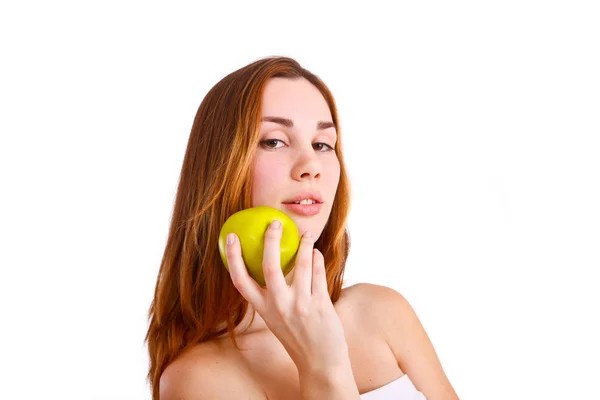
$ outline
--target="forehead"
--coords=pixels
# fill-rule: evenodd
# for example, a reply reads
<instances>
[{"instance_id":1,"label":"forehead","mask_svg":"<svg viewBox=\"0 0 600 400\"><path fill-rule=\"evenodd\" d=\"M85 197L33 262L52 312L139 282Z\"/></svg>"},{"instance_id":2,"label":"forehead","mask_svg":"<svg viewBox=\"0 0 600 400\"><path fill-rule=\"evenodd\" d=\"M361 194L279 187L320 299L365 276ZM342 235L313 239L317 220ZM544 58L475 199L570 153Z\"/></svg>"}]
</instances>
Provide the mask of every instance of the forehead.
<instances>
[{"instance_id":1,"label":"forehead","mask_svg":"<svg viewBox=\"0 0 600 400\"><path fill-rule=\"evenodd\" d=\"M271 78L267 83L263 92L261 108L262 110L262 116L274 116L292 119L294 122L314 124L316 120L331 121L332 117L326 100L317 88L304 78L297 79L275 78Z\"/></svg>"}]
</instances>

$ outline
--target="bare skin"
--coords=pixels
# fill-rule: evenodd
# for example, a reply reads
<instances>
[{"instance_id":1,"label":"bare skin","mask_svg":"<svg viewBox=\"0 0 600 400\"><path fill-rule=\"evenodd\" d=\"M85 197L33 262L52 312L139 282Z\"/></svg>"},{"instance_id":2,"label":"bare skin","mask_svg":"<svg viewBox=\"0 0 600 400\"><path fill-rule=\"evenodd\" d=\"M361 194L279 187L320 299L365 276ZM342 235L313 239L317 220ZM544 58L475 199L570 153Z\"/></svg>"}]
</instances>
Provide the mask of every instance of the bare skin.
<instances>
[{"instance_id":1,"label":"bare skin","mask_svg":"<svg viewBox=\"0 0 600 400\"><path fill-rule=\"evenodd\" d=\"M227 370L239 377L239 381L245 382L243 392L248 394L248 399L301 399L298 371L294 363L282 345L266 326L260 315L256 314L254 322L245 333L241 333L249 322L251 314L247 313L245 320L235 329L238 334L238 344L243 351L237 351L226 334L218 338L199 345L180 356L167 370L172 369L192 368L201 359L211 358L213 362L228 365ZM363 317L357 311L357 303L365 293L364 283L344 288L341 296L334 306L344 328L354 380L360 394L371 391L391 382L404 375L396 360L381 331L368 316L368 310L364 310Z\"/></svg>"},{"instance_id":2,"label":"bare skin","mask_svg":"<svg viewBox=\"0 0 600 400\"><path fill-rule=\"evenodd\" d=\"M340 165L335 151L327 150L334 147L338 136L335 127L325 127L332 120L327 103L318 90L307 81L276 78L267 83L262 100L262 117L278 117L277 122L266 121L261 124L261 143L254 160L253 206L270 206L286 212L284 201L300 192L317 191L323 199L321 212L313 216L290 214L302 235L309 231L313 238L301 243L302 262L284 277L277 262L279 237L267 231L265 242L265 255L267 259L263 266L268 289L264 292L248 275L237 247L228 247L228 260L234 285L250 304L248 312L236 331L241 352L235 348L226 334L187 350L168 366L161 377L161 399L280 399L331 398L327 390L343 399L354 398L394 381L406 373L427 398L454 400L458 398L444 373L435 351L414 311L400 294L388 288L369 284L359 284L343 289L341 297L333 305L327 294L323 257L311 249L327 223L339 181ZM333 372L323 381L323 368L317 368L322 373L310 376L319 382L313 385L303 372L310 368L313 362L322 366L345 364ZM309 312L300 319L296 312L304 305L313 305L321 314ZM307 395L307 387L315 390L316 396ZM343 376L336 382L328 381L337 375ZM254 322L249 322L256 311Z\"/></svg>"}]
</instances>

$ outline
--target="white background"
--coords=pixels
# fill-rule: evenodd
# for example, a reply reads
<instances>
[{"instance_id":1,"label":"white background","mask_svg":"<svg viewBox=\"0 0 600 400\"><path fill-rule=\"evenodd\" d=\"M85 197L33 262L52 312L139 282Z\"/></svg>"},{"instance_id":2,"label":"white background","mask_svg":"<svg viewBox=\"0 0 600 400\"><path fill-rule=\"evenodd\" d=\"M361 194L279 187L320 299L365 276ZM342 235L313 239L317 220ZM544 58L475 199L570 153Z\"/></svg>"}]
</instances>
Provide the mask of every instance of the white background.
<instances>
[{"instance_id":1,"label":"white background","mask_svg":"<svg viewBox=\"0 0 600 400\"><path fill-rule=\"evenodd\" d=\"M595 275L600 265L600 15L593 1L478 1L387 3L246 2L237 4L98 2L3 2L0 8L0 216L1 398L14 399L148 399L146 334L147 316L166 239L175 190L193 119L204 94L227 73L269 54L291 56L328 83L339 105L341 132L354 193L349 227L353 244L345 275L347 283L370 282L395 288L411 302L431 338L451 382L461 399L600 399L599 280Z\"/></svg>"}]
</instances>

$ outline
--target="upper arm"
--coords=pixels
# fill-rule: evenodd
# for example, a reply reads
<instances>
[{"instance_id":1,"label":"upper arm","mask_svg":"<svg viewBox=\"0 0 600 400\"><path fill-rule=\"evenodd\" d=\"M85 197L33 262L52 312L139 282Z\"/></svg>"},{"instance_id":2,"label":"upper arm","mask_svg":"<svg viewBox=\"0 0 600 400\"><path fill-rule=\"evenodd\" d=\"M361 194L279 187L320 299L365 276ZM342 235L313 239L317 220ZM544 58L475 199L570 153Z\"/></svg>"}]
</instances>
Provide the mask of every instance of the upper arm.
<instances>
[{"instance_id":1,"label":"upper arm","mask_svg":"<svg viewBox=\"0 0 600 400\"><path fill-rule=\"evenodd\" d=\"M213 357L207 356L200 359L190 360L176 360L167 367L160 378L159 400L205 400L236 399L240 398L256 400L262 400L267 399L263 391L258 388L254 381L250 376L235 365Z\"/></svg>"},{"instance_id":2,"label":"upper arm","mask_svg":"<svg viewBox=\"0 0 600 400\"><path fill-rule=\"evenodd\" d=\"M366 284L365 291L376 306L370 309L376 311L371 315L377 319L375 323L379 326L402 371L408 375L416 388L424 394L428 400L454 400L458 398L443 369L434 347L414 310L407 300L399 293L393 289L383 286L371 284Z\"/></svg>"}]
</instances>

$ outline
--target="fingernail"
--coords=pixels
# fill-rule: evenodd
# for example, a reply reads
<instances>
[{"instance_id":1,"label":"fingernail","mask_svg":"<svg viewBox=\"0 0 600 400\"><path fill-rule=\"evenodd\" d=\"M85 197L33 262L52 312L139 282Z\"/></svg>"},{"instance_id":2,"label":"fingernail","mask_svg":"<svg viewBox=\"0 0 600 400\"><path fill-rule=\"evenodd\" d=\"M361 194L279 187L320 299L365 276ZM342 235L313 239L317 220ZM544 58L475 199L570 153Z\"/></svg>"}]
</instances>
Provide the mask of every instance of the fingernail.
<instances>
[{"instance_id":1,"label":"fingernail","mask_svg":"<svg viewBox=\"0 0 600 400\"><path fill-rule=\"evenodd\" d=\"M272 228L278 228L282 225L281 224L278 220L274 220L271 225Z\"/></svg>"},{"instance_id":2,"label":"fingernail","mask_svg":"<svg viewBox=\"0 0 600 400\"><path fill-rule=\"evenodd\" d=\"M312 234L308 231L306 231L303 236L305 238L311 238L312 236Z\"/></svg>"},{"instance_id":3,"label":"fingernail","mask_svg":"<svg viewBox=\"0 0 600 400\"><path fill-rule=\"evenodd\" d=\"M235 234L231 233L227 235L227 244L229 245L233 244L234 240L234 235Z\"/></svg>"}]
</instances>

